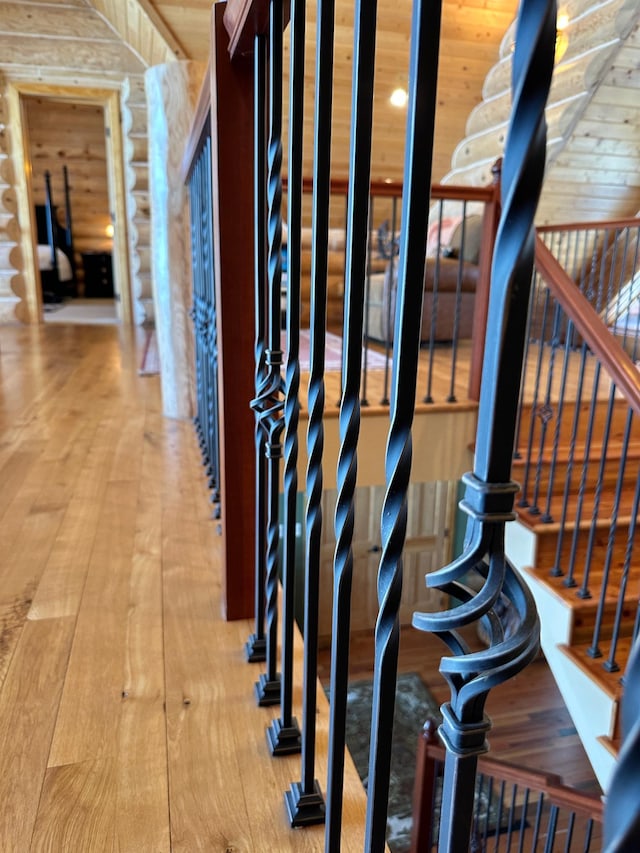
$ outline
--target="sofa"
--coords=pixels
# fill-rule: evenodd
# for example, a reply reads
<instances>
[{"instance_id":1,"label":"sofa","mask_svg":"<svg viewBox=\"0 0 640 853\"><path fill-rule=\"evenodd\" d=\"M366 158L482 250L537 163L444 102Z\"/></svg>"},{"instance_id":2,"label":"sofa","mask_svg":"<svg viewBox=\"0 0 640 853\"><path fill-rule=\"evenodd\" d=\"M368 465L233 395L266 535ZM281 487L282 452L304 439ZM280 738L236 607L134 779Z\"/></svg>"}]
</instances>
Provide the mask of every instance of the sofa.
<instances>
[{"instance_id":1,"label":"sofa","mask_svg":"<svg viewBox=\"0 0 640 853\"><path fill-rule=\"evenodd\" d=\"M479 215L467 216L463 227L461 219L452 230L446 242L440 249L440 253L426 257L422 314L421 343L452 341L457 317L457 339L471 338L472 332L476 290L479 278L479 260L482 236L483 218ZM387 262L385 272L370 275L366 310L366 335L375 342L393 343L397 285L398 257ZM428 245L427 254L432 254Z\"/></svg>"},{"instance_id":2,"label":"sofa","mask_svg":"<svg viewBox=\"0 0 640 853\"><path fill-rule=\"evenodd\" d=\"M345 275L345 234L344 229L330 229L328 244L327 303L327 323L329 327L341 326L343 318L344 287ZM309 328L310 316L311 269L312 265L312 236L310 228L302 228L301 233L301 328ZM383 273L386 267L387 259L378 257L373 251L368 269L374 273Z\"/></svg>"}]
</instances>

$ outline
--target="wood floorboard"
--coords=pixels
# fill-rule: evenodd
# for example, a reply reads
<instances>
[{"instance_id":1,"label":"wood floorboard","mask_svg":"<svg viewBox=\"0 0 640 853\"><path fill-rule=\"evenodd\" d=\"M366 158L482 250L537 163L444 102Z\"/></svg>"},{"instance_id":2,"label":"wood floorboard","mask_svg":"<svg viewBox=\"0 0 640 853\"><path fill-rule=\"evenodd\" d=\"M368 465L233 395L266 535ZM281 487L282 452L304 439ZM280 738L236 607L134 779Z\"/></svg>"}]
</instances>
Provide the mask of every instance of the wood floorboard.
<instances>
[{"instance_id":1,"label":"wood floorboard","mask_svg":"<svg viewBox=\"0 0 640 853\"><path fill-rule=\"evenodd\" d=\"M245 664L242 645L253 627L249 622L225 623L220 615L220 544L191 423L162 417L159 378L137 376L141 339L113 327L52 326L3 328L0 364L0 747L4 758L0 784L0 850L139 851L322 851L323 828L291 833L286 820L282 794L300 775L299 758L270 759L264 731L277 712L256 707L252 686L262 668ZM554 762L554 770L582 787L591 784L587 765L545 664L537 661L516 684L499 688L489 702L495 725L491 741L510 760ZM401 667L418 671L441 702L447 695L437 670L439 657L415 631L403 636ZM361 784L348 758L342 850L361 850L364 798ZM324 788L328 718L326 698L319 694L317 775ZM355 637L351 664L355 673L370 670L371 640ZM301 690L294 690L294 712L300 720ZM302 673L299 646L295 672Z\"/></svg>"}]
</instances>

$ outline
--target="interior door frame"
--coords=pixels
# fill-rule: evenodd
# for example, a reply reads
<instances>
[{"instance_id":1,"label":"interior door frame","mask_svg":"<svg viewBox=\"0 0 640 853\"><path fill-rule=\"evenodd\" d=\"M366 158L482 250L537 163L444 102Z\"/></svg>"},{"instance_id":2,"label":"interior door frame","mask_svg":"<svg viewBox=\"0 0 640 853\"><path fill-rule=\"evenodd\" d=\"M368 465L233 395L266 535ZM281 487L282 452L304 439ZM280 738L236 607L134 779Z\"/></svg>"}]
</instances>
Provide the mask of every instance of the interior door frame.
<instances>
[{"instance_id":1,"label":"interior door frame","mask_svg":"<svg viewBox=\"0 0 640 853\"><path fill-rule=\"evenodd\" d=\"M104 111L109 203L114 227L113 246L113 264L114 290L119 296L118 308L121 322L126 325L133 325L134 317L129 269L129 257L120 98L120 88L87 87L19 80L8 82L8 95L18 144L14 146L13 155L16 167L15 182L19 219L21 223L21 246L23 261L25 310L22 315L28 323L40 323L44 321L40 275L36 255L37 245L32 186L32 172L28 131L24 98L33 96L103 107Z\"/></svg>"}]
</instances>

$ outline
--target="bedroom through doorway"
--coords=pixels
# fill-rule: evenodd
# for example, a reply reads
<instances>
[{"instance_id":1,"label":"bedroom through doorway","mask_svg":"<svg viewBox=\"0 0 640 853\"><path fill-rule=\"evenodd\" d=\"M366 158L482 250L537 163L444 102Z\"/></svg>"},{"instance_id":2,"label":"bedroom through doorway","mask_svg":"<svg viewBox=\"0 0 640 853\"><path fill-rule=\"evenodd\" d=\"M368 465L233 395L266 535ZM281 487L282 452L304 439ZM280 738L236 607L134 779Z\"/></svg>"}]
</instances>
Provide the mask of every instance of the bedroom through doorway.
<instances>
[{"instance_id":1,"label":"bedroom through doorway","mask_svg":"<svg viewBox=\"0 0 640 853\"><path fill-rule=\"evenodd\" d=\"M83 103L35 95L23 98L31 182L32 207L37 245L36 259L40 273L44 322L115 323L119 321L113 275L113 244L114 228L110 211L105 113L103 104Z\"/></svg>"}]
</instances>

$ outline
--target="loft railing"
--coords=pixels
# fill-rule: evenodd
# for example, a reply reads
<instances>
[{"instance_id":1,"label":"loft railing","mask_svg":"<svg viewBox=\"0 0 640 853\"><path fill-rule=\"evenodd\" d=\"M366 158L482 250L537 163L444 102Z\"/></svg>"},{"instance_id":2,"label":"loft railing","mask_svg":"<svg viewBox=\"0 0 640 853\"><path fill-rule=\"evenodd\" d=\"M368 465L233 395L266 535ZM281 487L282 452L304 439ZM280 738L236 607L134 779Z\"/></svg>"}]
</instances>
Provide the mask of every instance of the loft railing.
<instances>
[{"instance_id":1,"label":"loft railing","mask_svg":"<svg viewBox=\"0 0 640 853\"><path fill-rule=\"evenodd\" d=\"M420 341L422 354L417 403L449 403L478 399L493 248L499 210L500 160L494 167L494 184L487 187L467 187L435 184L431 188L431 205L428 229ZM370 184L361 392L361 405L389 405L401 224L402 183L377 180ZM341 337L344 316L344 292L346 241L347 179L330 178L327 268L327 331ZM312 246L311 209L313 178L305 178L303 182L301 244L300 297L300 322L303 335L308 334L310 312ZM369 352L378 354L375 372L370 369ZM461 349L468 376L460 375L459 362ZM283 294L286 290L287 275L283 272ZM434 370L440 379L435 387ZM285 195L288 182L284 180Z\"/></svg>"},{"instance_id":2,"label":"loft railing","mask_svg":"<svg viewBox=\"0 0 640 853\"><path fill-rule=\"evenodd\" d=\"M585 853L602 850L602 829L604 806L601 797L581 792L563 785L559 776L540 772L483 756L479 760L474 805L470 849L477 853L492 851L562 850L566 853ZM438 848L440 831L439 810L444 754L436 736L436 725L428 720L419 738L414 795L411 853L424 853Z\"/></svg>"},{"instance_id":3,"label":"loft railing","mask_svg":"<svg viewBox=\"0 0 640 853\"><path fill-rule=\"evenodd\" d=\"M241 592L255 593L255 630L248 642L249 660L266 659L266 670L255 685L258 704L279 704L280 715L266 733L272 755L301 751L300 774L284 797L292 827L325 821L325 851L339 851L341 846L355 507L370 220L370 164L376 29L376 3L357 3L355 8L351 154L347 199L342 382L333 586L328 778L316 780L316 660L323 462L324 360L326 333L334 4L323 1L317 8L309 355L310 359L305 522L303 696L300 726L292 715L294 547L298 414L302 181L300 153L303 126L305 6L302 0L292 2L291 16L286 338L282 347L282 33L287 20L281 0L238 0L227 7L232 62L222 26L223 4L215 4L211 73L211 137L214 275L219 359L221 532L228 542L243 538L242 520L255 520L254 582L246 583L246 561L231 562L229 547L224 552L226 584L242 582ZM427 581L462 600L461 605L441 614L414 614L416 628L437 633L452 650L441 666L452 690L440 734L446 747L439 851L466 851L471 837L476 769L490 723L483 713L488 690L522 669L538 652L538 623L532 600L504 556L504 525L511 517L516 486L510 475L534 246L533 218L544 169L544 108L553 62L555 34L554 4L523 0L514 59L514 118L504 158L501 223L497 236L479 405L479 425L474 472L465 476L466 494L462 505L469 518L464 554ZM382 548L378 573L379 612L375 628L375 661L364 850L384 850L398 645L403 547L412 452L411 427L415 401L430 203L429 194L441 5L439 1L413 3L406 156L401 213L390 400L390 425L386 448L386 492L380 526ZM485 622L491 642L487 650L471 654L456 629L480 618ZM508 599L517 615L514 633L506 639L493 605ZM247 352L255 353L250 390L233 379L233 367L248 365ZM251 470L252 496L233 494L235 476L243 478ZM280 516L278 494L284 450L284 517ZM475 595L464 583L469 572L480 578L481 590ZM227 415L239 400L245 415L234 424ZM246 317L251 316L251 346L246 341ZM282 607L278 594L282 543ZM248 283L255 286L252 318ZM237 456L230 449L242 430Z\"/></svg>"},{"instance_id":4,"label":"loft railing","mask_svg":"<svg viewBox=\"0 0 640 853\"><path fill-rule=\"evenodd\" d=\"M193 152L188 179L190 210L193 301L190 314L194 325L196 400L196 413L194 421L213 503L215 516L220 517L220 464L216 303L213 266L213 254L211 146L208 118L197 147Z\"/></svg>"},{"instance_id":5,"label":"loft railing","mask_svg":"<svg viewBox=\"0 0 640 853\"><path fill-rule=\"evenodd\" d=\"M603 666L611 672L621 668L617 652L621 638L629 640L638 633L637 571L640 486L640 375L633 363L638 353L638 324L622 322L640 308L640 293L621 299L638 274L638 222L548 231L537 244L535 276L528 319L528 338L515 454L522 488L517 503L543 524L557 525L558 534L552 572L581 598L598 597L598 610L588 655L603 659Z\"/></svg>"}]
</instances>

